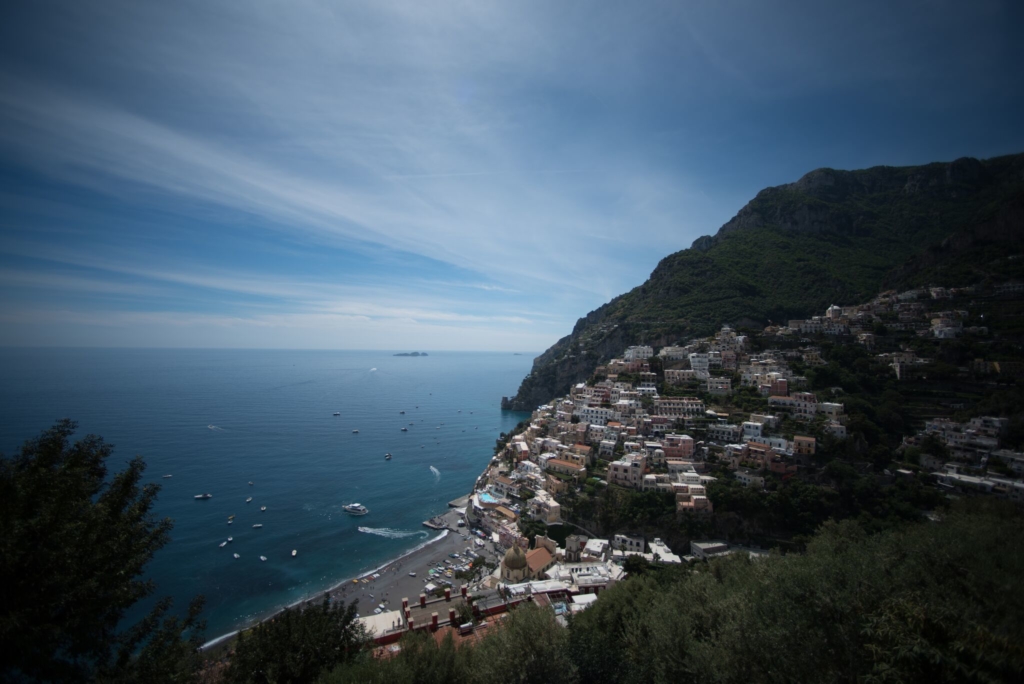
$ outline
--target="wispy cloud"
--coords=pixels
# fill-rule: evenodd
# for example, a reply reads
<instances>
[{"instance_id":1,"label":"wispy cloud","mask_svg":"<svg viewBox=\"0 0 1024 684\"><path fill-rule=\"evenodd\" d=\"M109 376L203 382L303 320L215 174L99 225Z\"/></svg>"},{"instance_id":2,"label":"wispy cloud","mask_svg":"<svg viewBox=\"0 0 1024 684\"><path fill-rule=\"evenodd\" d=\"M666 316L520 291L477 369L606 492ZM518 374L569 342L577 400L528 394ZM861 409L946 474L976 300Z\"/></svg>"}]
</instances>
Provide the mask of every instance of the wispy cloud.
<instances>
[{"instance_id":1,"label":"wispy cloud","mask_svg":"<svg viewBox=\"0 0 1024 684\"><path fill-rule=\"evenodd\" d=\"M661 257L716 229L762 186L794 180L811 166L894 162L895 151L871 160L853 138L866 126L858 112L870 87L909 106L1005 93L1015 49L1003 0L937 4L935 12L871 1L848 7L781 8L750 0L703 4L594 5L536 2L373 3L214 1L77 3L56 1L53 6L32 2L0 34L0 173L7 173L0 205L0 284L18 291L0 299L4 316L44 304L50 331L59 312L89 308L122 326L143 325L144 311L124 311L129 300L176 330L263 330L323 325L348 344L423 327L456 343L529 339L523 328L554 342L582 314L642 281ZM908 148L920 126L895 130L883 109L866 129L884 148L943 157L946 135ZM826 152L849 138L838 159ZM832 103L825 113L807 102ZM946 48L936 57L936 35Z\"/></svg>"}]
</instances>

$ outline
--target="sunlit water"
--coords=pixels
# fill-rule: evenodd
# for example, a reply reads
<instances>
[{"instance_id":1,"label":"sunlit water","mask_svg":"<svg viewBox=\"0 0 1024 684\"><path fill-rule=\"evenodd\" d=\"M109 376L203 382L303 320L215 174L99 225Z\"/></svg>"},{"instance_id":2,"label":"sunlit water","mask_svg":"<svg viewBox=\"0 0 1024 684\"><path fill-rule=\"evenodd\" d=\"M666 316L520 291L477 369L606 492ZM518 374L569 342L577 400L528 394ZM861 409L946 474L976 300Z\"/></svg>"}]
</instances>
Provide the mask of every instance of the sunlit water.
<instances>
[{"instance_id":1,"label":"sunlit water","mask_svg":"<svg viewBox=\"0 0 1024 684\"><path fill-rule=\"evenodd\" d=\"M389 352L170 350L4 350L0 351L0 451L11 456L20 444L64 416L79 421L79 436L94 432L116 446L110 469L119 471L130 457L140 453L148 464L146 479L162 486L154 514L175 520L172 540L147 567L161 595L171 595L180 609L197 593L206 595L207 636L211 638L400 555L437 534L420 526L422 521L446 509L447 502L467 492L491 455L495 438L526 415L499 411L500 396L512 394L529 369L532 354L438 352L419 358L395 357ZM363 503L371 512L362 517L347 516L340 507L351 502ZM194 500L200 493L212 493L210 500ZM234 542L219 547L231 535Z\"/></svg>"}]
</instances>

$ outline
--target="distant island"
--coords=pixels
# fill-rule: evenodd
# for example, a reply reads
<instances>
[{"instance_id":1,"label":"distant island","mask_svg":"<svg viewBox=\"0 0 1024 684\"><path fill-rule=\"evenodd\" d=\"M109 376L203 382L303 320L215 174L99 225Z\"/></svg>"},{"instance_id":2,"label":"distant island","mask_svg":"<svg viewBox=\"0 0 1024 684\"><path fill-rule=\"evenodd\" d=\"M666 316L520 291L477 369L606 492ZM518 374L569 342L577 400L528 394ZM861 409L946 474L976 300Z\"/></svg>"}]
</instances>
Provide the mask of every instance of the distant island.
<instances>
[{"instance_id":1,"label":"distant island","mask_svg":"<svg viewBox=\"0 0 1024 684\"><path fill-rule=\"evenodd\" d=\"M424 352L423 353L419 352L413 352L409 353L399 353L392 355L398 357L413 357L428 356L428 354Z\"/></svg>"}]
</instances>

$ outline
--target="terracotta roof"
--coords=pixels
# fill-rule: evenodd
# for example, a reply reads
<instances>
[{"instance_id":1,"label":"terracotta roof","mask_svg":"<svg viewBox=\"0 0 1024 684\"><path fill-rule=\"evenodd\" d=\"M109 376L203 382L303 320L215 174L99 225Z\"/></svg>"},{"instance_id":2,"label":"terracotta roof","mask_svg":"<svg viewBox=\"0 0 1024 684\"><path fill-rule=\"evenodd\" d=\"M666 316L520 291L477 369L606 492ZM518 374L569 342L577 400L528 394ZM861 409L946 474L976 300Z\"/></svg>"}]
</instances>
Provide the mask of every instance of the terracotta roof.
<instances>
[{"instance_id":1,"label":"terracotta roof","mask_svg":"<svg viewBox=\"0 0 1024 684\"><path fill-rule=\"evenodd\" d=\"M545 548L541 547L532 550L526 554L526 560L532 576L548 565L553 558L549 550Z\"/></svg>"},{"instance_id":2,"label":"terracotta roof","mask_svg":"<svg viewBox=\"0 0 1024 684\"><path fill-rule=\"evenodd\" d=\"M564 465L582 471L583 467L571 461L566 460L562 459L550 459L548 462L549 465L555 463Z\"/></svg>"}]
</instances>

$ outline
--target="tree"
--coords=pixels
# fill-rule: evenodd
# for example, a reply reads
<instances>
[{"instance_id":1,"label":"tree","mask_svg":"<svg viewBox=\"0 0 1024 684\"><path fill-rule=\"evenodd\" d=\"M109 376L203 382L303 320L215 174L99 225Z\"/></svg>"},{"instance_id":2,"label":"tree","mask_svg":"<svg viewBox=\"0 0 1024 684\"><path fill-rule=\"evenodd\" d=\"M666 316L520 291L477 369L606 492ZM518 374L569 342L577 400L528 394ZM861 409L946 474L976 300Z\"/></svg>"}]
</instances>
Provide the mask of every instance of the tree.
<instances>
[{"instance_id":1,"label":"tree","mask_svg":"<svg viewBox=\"0 0 1024 684\"><path fill-rule=\"evenodd\" d=\"M127 629L117 629L127 609L154 591L154 582L138 579L155 552L168 543L171 519L155 520L150 513L160 487L153 484L139 485L146 465L140 456L131 460L125 470L109 478L106 463L113 449L94 434L70 444L76 424L66 418L23 445L15 457L0 456L0 587L0 639L7 655L0 667L0 680L137 681L157 672L163 681L184 681L193 677L199 665L197 650L203 625L198 618L203 599L197 597L185 618L165 617L172 604L169 598L161 600L145 619Z\"/></svg>"},{"instance_id":2,"label":"tree","mask_svg":"<svg viewBox=\"0 0 1024 684\"><path fill-rule=\"evenodd\" d=\"M356 620L356 603L332 603L326 593L319 606L305 608L301 607L286 610L246 632L240 633L231 663L225 674L225 681L234 684L258 684L284 682L304 683L316 681L320 675L355 658L367 637L364 629Z\"/></svg>"}]
</instances>

